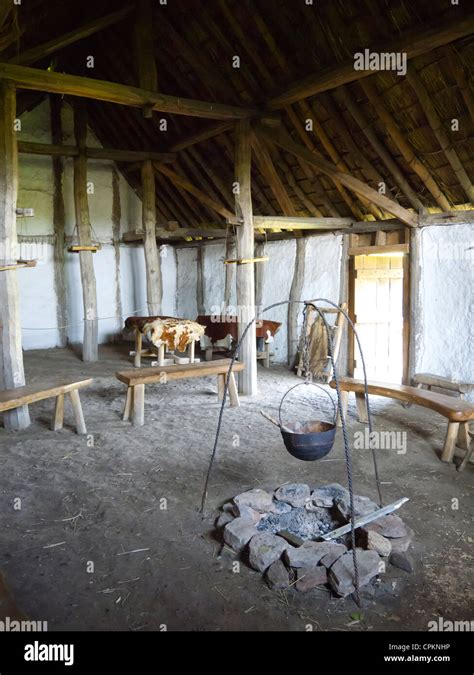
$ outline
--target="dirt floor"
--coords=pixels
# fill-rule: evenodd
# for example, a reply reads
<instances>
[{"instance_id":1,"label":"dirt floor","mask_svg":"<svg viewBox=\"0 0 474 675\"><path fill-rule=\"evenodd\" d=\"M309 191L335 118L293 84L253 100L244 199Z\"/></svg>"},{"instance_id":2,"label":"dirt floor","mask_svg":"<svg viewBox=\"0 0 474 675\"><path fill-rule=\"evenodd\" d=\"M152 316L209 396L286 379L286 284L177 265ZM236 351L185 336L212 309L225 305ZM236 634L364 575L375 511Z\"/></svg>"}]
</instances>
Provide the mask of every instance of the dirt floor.
<instances>
[{"instance_id":1,"label":"dirt floor","mask_svg":"<svg viewBox=\"0 0 474 675\"><path fill-rule=\"evenodd\" d=\"M233 558L222 550L212 530L218 507L234 495L253 487L274 488L285 482L303 481L315 487L332 482L346 483L341 432L327 460L310 463L296 461L285 451L278 430L259 415L262 408L275 416L282 393L298 380L283 367L259 368L260 390L258 397L242 399L241 409L226 408L218 457L212 476L206 516L203 520L198 511L219 410L214 379L200 379L147 388L144 428L135 428L121 420L125 389L114 377L115 371L128 367L127 346L104 346L98 364L83 364L69 349L25 353L28 382L40 381L54 375L72 379L93 376L94 385L81 394L90 437L79 437L72 430L72 411L66 408L66 427L58 433L48 430L54 401L39 402L30 407L33 423L27 431L14 433L0 429L1 521L0 567L21 608L32 618L48 622L50 630L190 630L194 631L307 630L310 623L314 630L427 630L428 622L441 616L446 620L471 620L473 613L472 576L472 464L461 474L438 459L446 428L445 418L416 407L408 409L382 399L372 399L376 429L407 431L408 447L405 455L392 450L380 451L380 468L386 504L404 495L411 499L399 513L415 532L413 552L418 566L412 575L391 567L382 582L364 592L361 611L351 599L335 599L326 591L270 591L257 573L242 564L239 572L233 572ZM354 451L355 492L377 499L371 457L368 451ZM353 402L349 409L351 434L366 427L356 421ZM290 419L298 413L297 391L286 412ZM14 500L20 497L21 510L14 509Z\"/></svg>"}]
</instances>

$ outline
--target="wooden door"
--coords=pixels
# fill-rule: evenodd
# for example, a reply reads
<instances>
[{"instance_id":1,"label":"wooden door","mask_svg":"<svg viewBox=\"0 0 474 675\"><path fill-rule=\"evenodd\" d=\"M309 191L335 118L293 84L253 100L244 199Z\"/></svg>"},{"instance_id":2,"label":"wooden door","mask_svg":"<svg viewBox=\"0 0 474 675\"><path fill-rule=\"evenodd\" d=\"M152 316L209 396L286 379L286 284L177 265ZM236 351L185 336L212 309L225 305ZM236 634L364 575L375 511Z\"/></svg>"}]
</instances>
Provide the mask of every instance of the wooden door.
<instances>
[{"instance_id":1,"label":"wooden door","mask_svg":"<svg viewBox=\"0 0 474 675\"><path fill-rule=\"evenodd\" d=\"M404 282L404 256L400 254L396 255L354 255L353 274L353 310L356 328L361 342L365 360L368 379L397 383L403 382L405 372L404 343L405 326L404 321L404 290L406 286ZM354 377L358 379L363 378L362 362L357 348L354 344Z\"/></svg>"}]
</instances>

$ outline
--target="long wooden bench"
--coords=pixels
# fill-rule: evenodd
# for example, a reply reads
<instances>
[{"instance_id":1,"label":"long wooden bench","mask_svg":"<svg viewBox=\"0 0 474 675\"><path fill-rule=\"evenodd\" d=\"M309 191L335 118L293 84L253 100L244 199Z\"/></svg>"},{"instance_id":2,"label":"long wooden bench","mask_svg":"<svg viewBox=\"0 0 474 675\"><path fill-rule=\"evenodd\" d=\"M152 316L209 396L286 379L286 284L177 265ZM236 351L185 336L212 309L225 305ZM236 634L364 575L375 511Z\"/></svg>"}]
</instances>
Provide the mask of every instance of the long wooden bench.
<instances>
[{"instance_id":1,"label":"long wooden bench","mask_svg":"<svg viewBox=\"0 0 474 675\"><path fill-rule=\"evenodd\" d=\"M64 402L66 393L69 396L75 416L76 426L76 430L78 434L87 434L79 393L79 390L91 384L93 380L91 378L79 381L66 383L62 381L43 383L31 384L9 390L0 390L0 413L11 410L43 400L51 398L56 398L56 402L51 427L54 432L63 428L64 414Z\"/></svg>"},{"instance_id":2,"label":"long wooden bench","mask_svg":"<svg viewBox=\"0 0 474 675\"><path fill-rule=\"evenodd\" d=\"M458 469L463 470L469 461L472 451L469 427L469 421L474 419L474 404L464 400L410 386L368 381L368 393L373 395L386 397L421 406L431 409L448 419L448 426L441 458L442 462L453 462L456 444L467 452ZM363 381L350 378L340 378L341 402L344 417L347 413L349 392L355 392L359 421L368 422ZM335 382L331 381L330 386L335 389ZM340 419L337 423L340 427Z\"/></svg>"},{"instance_id":3,"label":"long wooden bench","mask_svg":"<svg viewBox=\"0 0 474 675\"><path fill-rule=\"evenodd\" d=\"M224 391L226 377L231 360L226 358L214 361L190 364L134 369L118 372L116 374L116 378L127 385L127 393L123 416L123 420L131 420L134 426L142 426L144 421L145 384L165 384L174 380L187 379L217 375L218 385L218 400L222 400ZM244 363L234 362L233 371L230 375L228 389L231 406L239 407L239 399L234 374L244 369Z\"/></svg>"}]
</instances>

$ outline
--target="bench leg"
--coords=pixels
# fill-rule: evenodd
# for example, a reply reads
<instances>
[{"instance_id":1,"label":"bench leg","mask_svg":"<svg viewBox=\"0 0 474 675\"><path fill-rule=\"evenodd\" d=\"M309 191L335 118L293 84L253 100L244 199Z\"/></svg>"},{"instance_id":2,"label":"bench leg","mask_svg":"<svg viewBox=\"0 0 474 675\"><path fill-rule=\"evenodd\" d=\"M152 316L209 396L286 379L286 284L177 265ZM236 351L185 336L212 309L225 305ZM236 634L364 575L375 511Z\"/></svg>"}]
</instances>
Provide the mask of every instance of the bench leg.
<instances>
[{"instance_id":1,"label":"bench leg","mask_svg":"<svg viewBox=\"0 0 474 675\"><path fill-rule=\"evenodd\" d=\"M225 387L225 377L227 377L223 374L219 374L217 377L218 391L218 401L220 402L223 400Z\"/></svg>"},{"instance_id":2,"label":"bench leg","mask_svg":"<svg viewBox=\"0 0 474 675\"><path fill-rule=\"evenodd\" d=\"M210 348L206 348L205 353L205 360L208 361L212 361L213 357L213 350L211 346Z\"/></svg>"},{"instance_id":3,"label":"bench leg","mask_svg":"<svg viewBox=\"0 0 474 675\"><path fill-rule=\"evenodd\" d=\"M471 436L469 428L469 422L461 423L461 427L459 435L458 444L459 447L463 447L466 451L465 455L461 463L458 467L458 471L463 471L469 462L473 451L474 447L471 440Z\"/></svg>"},{"instance_id":4,"label":"bench leg","mask_svg":"<svg viewBox=\"0 0 474 675\"><path fill-rule=\"evenodd\" d=\"M231 371L228 388L230 400L230 405L233 407L240 407L240 403L234 373Z\"/></svg>"},{"instance_id":5,"label":"bench leg","mask_svg":"<svg viewBox=\"0 0 474 675\"><path fill-rule=\"evenodd\" d=\"M123 418L122 416L123 421L128 421L130 418L131 413L133 404L133 390L134 388L129 386L127 389L126 400L123 413Z\"/></svg>"},{"instance_id":6,"label":"bench leg","mask_svg":"<svg viewBox=\"0 0 474 675\"><path fill-rule=\"evenodd\" d=\"M132 421L134 426L144 426L144 412L145 390L145 384L134 385L133 398L133 419Z\"/></svg>"},{"instance_id":7,"label":"bench leg","mask_svg":"<svg viewBox=\"0 0 474 675\"><path fill-rule=\"evenodd\" d=\"M189 364L193 364L195 359L195 344L194 340L189 343L188 348L188 352Z\"/></svg>"},{"instance_id":8,"label":"bench leg","mask_svg":"<svg viewBox=\"0 0 474 675\"><path fill-rule=\"evenodd\" d=\"M137 368L141 367L141 361L142 347L143 335L139 329L135 329L135 349L134 366Z\"/></svg>"},{"instance_id":9,"label":"bench leg","mask_svg":"<svg viewBox=\"0 0 474 675\"><path fill-rule=\"evenodd\" d=\"M459 430L459 423L454 422L450 422L448 425L447 431L443 448L441 456L441 461L449 463L453 461L454 453L458 434Z\"/></svg>"},{"instance_id":10,"label":"bench leg","mask_svg":"<svg viewBox=\"0 0 474 675\"><path fill-rule=\"evenodd\" d=\"M368 418L365 398L365 394L356 392L355 397L356 395L356 402L358 414L359 422L366 423L368 422Z\"/></svg>"},{"instance_id":11,"label":"bench leg","mask_svg":"<svg viewBox=\"0 0 474 675\"><path fill-rule=\"evenodd\" d=\"M64 394L60 394L56 399L54 412L51 426L51 430L57 431L63 428L64 412Z\"/></svg>"},{"instance_id":12,"label":"bench leg","mask_svg":"<svg viewBox=\"0 0 474 675\"><path fill-rule=\"evenodd\" d=\"M343 414L344 419L347 419L347 415L349 396L349 391L340 390L340 396L341 406ZM336 425L338 427L342 427L342 423L338 409Z\"/></svg>"},{"instance_id":13,"label":"bench leg","mask_svg":"<svg viewBox=\"0 0 474 675\"><path fill-rule=\"evenodd\" d=\"M83 435L87 433L79 393L77 389L70 392L69 393L75 417L76 423L76 429L77 433Z\"/></svg>"}]
</instances>

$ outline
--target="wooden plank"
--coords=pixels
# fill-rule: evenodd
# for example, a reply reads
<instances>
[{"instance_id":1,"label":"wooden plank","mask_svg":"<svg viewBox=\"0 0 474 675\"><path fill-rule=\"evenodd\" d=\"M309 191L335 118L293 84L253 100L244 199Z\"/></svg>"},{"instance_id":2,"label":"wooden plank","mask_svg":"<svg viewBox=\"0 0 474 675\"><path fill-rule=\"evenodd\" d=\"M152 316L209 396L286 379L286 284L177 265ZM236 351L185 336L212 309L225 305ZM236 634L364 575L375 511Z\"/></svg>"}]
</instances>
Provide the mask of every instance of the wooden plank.
<instances>
[{"instance_id":1,"label":"wooden plank","mask_svg":"<svg viewBox=\"0 0 474 675\"><path fill-rule=\"evenodd\" d=\"M474 13L472 12L462 17L456 16L452 21L448 21L444 18L426 26L409 31L405 31L402 36L390 44L376 45L370 48L370 52L385 53L396 53L400 52L405 54L408 60L444 45L453 42L474 32ZM283 92L269 101L268 105L269 109L278 109L322 92L327 91L371 75L374 71L358 70L354 69L354 59L352 58L341 64L321 70L294 83ZM457 14L456 10L452 13Z\"/></svg>"},{"instance_id":2,"label":"wooden plank","mask_svg":"<svg viewBox=\"0 0 474 675\"><path fill-rule=\"evenodd\" d=\"M116 378L122 382L130 386L134 386L142 384L165 383L169 381L176 380L212 376L220 374L225 374L228 370L230 363L230 359L220 359L210 362L203 362L192 364L187 364L135 369L131 369L124 371L120 371L116 373ZM245 366L242 362L234 362L233 371L240 372L244 370Z\"/></svg>"},{"instance_id":3,"label":"wooden plank","mask_svg":"<svg viewBox=\"0 0 474 675\"><path fill-rule=\"evenodd\" d=\"M164 227L157 227L155 231L156 233L156 237L161 240L174 240L185 239L190 237L213 238L225 238L227 234L227 230L220 228L186 228L180 227L173 231L169 231ZM122 239L125 243L132 243L144 241L144 232L143 231L127 232L123 234Z\"/></svg>"},{"instance_id":4,"label":"wooden plank","mask_svg":"<svg viewBox=\"0 0 474 675\"><path fill-rule=\"evenodd\" d=\"M403 276L403 269L374 269L372 270L358 270L356 273L356 279L401 279Z\"/></svg>"},{"instance_id":5,"label":"wooden plank","mask_svg":"<svg viewBox=\"0 0 474 675\"><path fill-rule=\"evenodd\" d=\"M148 312L150 316L156 316L161 314L162 298L162 280L160 260L156 239L156 207L155 176L152 162L148 160L142 164L142 220L144 235L144 247L146 271L147 299Z\"/></svg>"},{"instance_id":6,"label":"wooden plank","mask_svg":"<svg viewBox=\"0 0 474 675\"><path fill-rule=\"evenodd\" d=\"M426 407L437 412L453 422L463 422L474 419L474 404L466 401L449 396L419 389L409 386L380 382L368 381L368 393L372 395L386 397L404 401L421 406ZM350 378L340 378L339 382L341 390L359 393L364 393L364 380L354 380ZM335 389L335 382L331 380L330 386Z\"/></svg>"},{"instance_id":7,"label":"wooden plank","mask_svg":"<svg viewBox=\"0 0 474 675\"><path fill-rule=\"evenodd\" d=\"M381 194L369 186L355 178L349 174L338 171L337 167L332 163L316 156L310 151L303 146L293 141L290 136L279 131L270 130L260 125L259 133L276 145L290 153L300 157L306 162L313 165L323 173L331 177L335 177L341 183L354 192L360 194L395 216L411 227L416 227L417 223L416 216L406 209L402 207L392 200Z\"/></svg>"},{"instance_id":8,"label":"wooden plank","mask_svg":"<svg viewBox=\"0 0 474 675\"><path fill-rule=\"evenodd\" d=\"M32 48L19 53L18 55L10 60L10 63L18 65L30 65L68 46L97 33L102 30L123 20L131 11L133 5L128 5L118 10L80 26L74 30Z\"/></svg>"},{"instance_id":9,"label":"wooden plank","mask_svg":"<svg viewBox=\"0 0 474 675\"><path fill-rule=\"evenodd\" d=\"M173 163L177 158L176 153L163 153L147 151L141 151L112 148L94 148L91 147L83 149L88 159L100 159L121 162L142 162L148 160L164 163ZM53 156L76 157L79 153L77 146L68 146L48 144L24 141L18 141L18 151L22 154L27 154Z\"/></svg>"},{"instance_id":10,"label":"wooden plank","mask_svg":"<svg viewBox=\"0 0 474 675\"><path fill-rule=\"evenodd\" d=\"M20 406L29 404L66 394L76 389L80 389L90 385L93 381L91 378L74 382L64 382L60 380L54 382L49 381L31 384L12 389L4 390L0 390L0 412L11 410Z\"/></svg>"},{"instance_id":11,"label":"wooden plank","mask_svg":"<svg viewBox=\"0 0 474 675\"><path fill-rule=\"evenodd\" d=\"M241 258L254 258L254 239L253 214L251 190L252 132L250 121L246 120L237 123L235 153L235 180L240 188L235 196L235 205L236 217L243 219L243 224L237 229L236 242L236 257ZM236 271L237 295L237 302L244 321L238 325L238 336L240 341L247 322L255 318L255 269L253 264L248 265L238 265ZM252 395L257 393L256 329L254 322L246 333L239 350L239 358L245 365L245 370L239 375L239 389L242 394Z\"/></svg>"},{"instance_id":12,"label":"wooden plank","mask_svg":"<svg viewBox=\"0 0 474 675\"><path fill-rule=\"evenodd\" d=\"M132 107L141 108L149 106L152 110L166 113L220 120L236 120L243 119L259 114L258 109L246 108L167 95L117 83L85 77L47 71L4 63L0 63L0 79L6 79L15 83L18 88L88 98Z\"/></svg>"},{"instance_id":13,"label":"wooden plank","mask_svg":"<svg viewBox=\"0 0 474 675\"><path fill-rule=\"evenodd\" d=\"M174 171L163 165L159 164L154 164L156 170L169 178L173 184L179 186L197 198L201 202L213 210L226 218L231 218L235 215L226 208L211 198L194 185L188 180Z\"/></svg>"},{"instance_id":14,"label":"wooden plank","mask_svg":"<svg viewBox=\"0 0 474 675\"><path fill-rule=\"evenodd\" d=\"M76 222L80 246L91 246L91 229L89 208L87 192L87 160L85 153L80 151L85 148L87 133L87 116L84 102L79 101L74 109L74 129L77 146L80 150L79 155L74 158L74 195ZM98 360L98 321L96 281L93 262L93 252L89 250L79 251L83 300L84 322L84 333L82 349L82 359L86 362L94 362Z\"/></svg>"},{"instance_id":15,"label":"wooden plank","mask_svg":"<svg viewBox=\"0 0 474 675\"><path fill-rule=\"evenodd\" d=\"M397 253L409 253L409 244L392 244L394 245L372 246L363 246L350 248L348 253L350 256L375 255Z\"/></svg>"},{"instance_id":16,"label":"wooden plank","mask_svg":"<svg viewBox=\"0 0 474 675\"><path fill-rule=\"evenodd\" d=\"M18 190L18 157L14 124L16 113L16 88L10 83L2 82L0 86L0 264L7 265L16 264L17 256L16 205ZM0 388L9 389L20 387L25 384L21 336L18 283L16 271L5 271L0 273ZM30 423L28 408L24 406L5 415L4 420L5 429L18 430L26 428Z\"/></svg>"}]
</instances>

